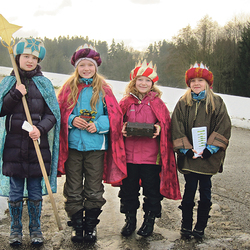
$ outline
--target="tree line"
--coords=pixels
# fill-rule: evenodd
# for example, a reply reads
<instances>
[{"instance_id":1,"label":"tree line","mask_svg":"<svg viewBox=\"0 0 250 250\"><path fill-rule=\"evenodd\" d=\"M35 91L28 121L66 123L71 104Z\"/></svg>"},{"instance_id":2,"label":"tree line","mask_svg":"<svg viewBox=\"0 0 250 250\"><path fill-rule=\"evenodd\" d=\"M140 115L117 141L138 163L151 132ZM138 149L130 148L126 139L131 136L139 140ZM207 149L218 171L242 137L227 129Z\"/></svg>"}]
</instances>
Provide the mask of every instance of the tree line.
<instances>
[{"instance_id":1,"label":"tree line","mask_svg":"<svg viewBox=\"0 0 250 250\"><path fill-rule=\"evenodd\" d=\"M41 62L42 70L49 72L68 74L73 73L74 69L70 62L71 57L77 47L86 43L90 44L95 47L100 54L102 59L102 64L99 69L99 73L109 80L129 81L129 74L139 60L147 59L148 62L152 60L157 66L157 72L159 76L159 80L158 85L182 88L186 87L184 79L185 71L193 64L197 61L205 63L214 74L214 92L250 97L250 20L249 16L236 16L223 27L220 27L217 22L212 20L212 18L207 15L197 23L197 27L193 28L189 25L182 29L169 41L164 40L149 45L146 51L141 52L125 46L123 42L116 44L114 38L110 47L106 41L96 41L83 36L65 37L65 36L52 39L46 38L43 39L47 53L45 59ZM0 65L10 67L11 65L7 49L0 45ZM16 42L21 39L15 38Z\"/></svg>"}]
</instances>

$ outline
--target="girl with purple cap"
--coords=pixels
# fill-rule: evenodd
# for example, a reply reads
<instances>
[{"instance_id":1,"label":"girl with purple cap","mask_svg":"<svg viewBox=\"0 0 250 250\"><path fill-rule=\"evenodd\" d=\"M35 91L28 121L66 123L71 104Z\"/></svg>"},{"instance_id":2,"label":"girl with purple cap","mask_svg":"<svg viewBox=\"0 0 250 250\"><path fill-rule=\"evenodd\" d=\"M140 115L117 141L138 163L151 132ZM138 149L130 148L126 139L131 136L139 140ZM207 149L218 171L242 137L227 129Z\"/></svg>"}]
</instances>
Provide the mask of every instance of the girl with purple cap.
<instances>
[{"instance_id":1,"label":"girl with purple cap","mask_svg":"<svg viewBox=\"0 0 250 250\"><path fill-rule=\"evenodd\" d=\"M67 224L73 227L71 240L74 242L92 242L96 241L96 226L99 222L98 217L102 211L101 209L106 201L103 196L104 191L103 180L108 183L115 184L126 177L125 154L124 146L121 132L122 128L122 113L110 87L98 73L97 75L97 69L101 62L100 54L92 47L85 45L79 47L73 55L71 59L71 63L75 68L73 75L69 78L63 86L58 95L58 99L61 112L61 120L60 143L58 171L59 175L66 174L66 181L64 187L64 195L66 199L65 205L65 209L71 220Z\"/></svg>"}]
</instances>

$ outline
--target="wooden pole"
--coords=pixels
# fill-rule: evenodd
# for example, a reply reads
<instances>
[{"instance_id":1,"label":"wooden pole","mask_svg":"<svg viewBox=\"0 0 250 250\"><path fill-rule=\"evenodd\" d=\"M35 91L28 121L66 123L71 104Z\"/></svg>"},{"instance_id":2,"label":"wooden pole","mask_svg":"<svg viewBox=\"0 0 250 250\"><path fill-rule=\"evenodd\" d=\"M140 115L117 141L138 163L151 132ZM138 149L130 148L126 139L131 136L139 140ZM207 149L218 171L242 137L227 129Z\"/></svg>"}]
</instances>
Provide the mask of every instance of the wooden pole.
<instances>
[{"instance_id":1,"label":"wooden pole","mask_svg":"<svg viewBox=\"0 0 250 250\"><path fill-rule=\"evenodd\" d=\"M41 169L45 182L46 186L50 199L56 219L59 230L61 230L63 229L61 223L58 213L57 209L52 192L50 184L48 178L44 163L41 153L39 145L37 140L35 141L33 140L34 145L35 149L38 159ZM11 60L15 74L17 81L17 85L19 85L22 83L21 82L17 66L14 58L13 51L11 47L8 47L9 52ZM33 125L31 117L27 103L25 96L23 96L22 99L22 101L27 119L28 122L32 125Z\"/></svg>"}]
</instances>

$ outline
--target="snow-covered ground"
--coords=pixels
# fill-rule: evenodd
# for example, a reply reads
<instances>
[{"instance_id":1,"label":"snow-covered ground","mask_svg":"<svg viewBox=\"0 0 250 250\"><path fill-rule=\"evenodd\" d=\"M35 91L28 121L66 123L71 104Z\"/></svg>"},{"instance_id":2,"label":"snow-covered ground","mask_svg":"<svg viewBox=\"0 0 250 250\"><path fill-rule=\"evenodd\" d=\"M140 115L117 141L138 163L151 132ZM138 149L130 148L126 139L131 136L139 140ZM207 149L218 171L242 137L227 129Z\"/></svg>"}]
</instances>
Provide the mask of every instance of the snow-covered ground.
<instances>
[{"instance_id":1,"label":"snow-covered ground","mask_svg":"<svg viewBox=\"0 0 250 250\"><path fill-rule=\"evenodd\" d=\"M250 129L250 114L249 110L250 104L250 98L222 94L218 94L223 98L228 110L228 112L232 120L232 125L235 126ZM185 89L181 89L169 87L164 87L160 87L163 93L162 99L166 104L170 112L172 112L174 108L176 103L186 90ZM118 101L122 98L125 87L128 82L124 82L111 80L106 81L113 87L113 91ZM57 74L49 72L43 72L46 77L48 77L52 81L53 85L58 87L62 85L69 77L69 75L63 74ZM0 76L5 76L10 74L12 68L4 67L0 67ZM216 85L216 80L215 83Z\"/></svg>"},{"instance_id":2,"label":"snow-covered ground","mask_svg":"<svg viewBox=\"0 0 250 250\"><path fill-rule=\"evenodd\" d=\"M250 98L234 96L231 95L219 94L223 99L226 104L228 111L232 121L233 126L245 128L250 129L250 113L249 109L250 105ZM167 87L160 87L161 91L163 92L162 99L166 104L170 112L172 112L178 100L183 94L186 90L182 89ZM123 97L125 87L128 82L115 81L111 80L106 81L113 87L113 91L118 101ZM58 74L47 72L43 72L45 76L51 80L54 86L60 87L69 77L69 75L63 74ZM7 206L6 198L0 197L0 220L4 215L4 211L6 210ZM12 68L4 67L0 67L0 76L5 76L10 74Z\"/></svg>"}]
</instances>

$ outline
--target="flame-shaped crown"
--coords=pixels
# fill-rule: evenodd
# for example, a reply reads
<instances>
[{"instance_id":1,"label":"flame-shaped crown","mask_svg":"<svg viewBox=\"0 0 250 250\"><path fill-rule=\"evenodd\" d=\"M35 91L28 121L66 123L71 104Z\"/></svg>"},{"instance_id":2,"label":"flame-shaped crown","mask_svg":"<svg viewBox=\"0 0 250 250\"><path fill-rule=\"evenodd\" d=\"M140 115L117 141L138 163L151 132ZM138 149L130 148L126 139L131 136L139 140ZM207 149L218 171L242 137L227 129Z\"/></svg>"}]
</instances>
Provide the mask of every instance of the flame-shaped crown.
<instances>
[{"instance_id":1,"label":"flame-shaped crown","mask_svg":"<svg viewBox=\"0 0 250 250\"><path fill-rule=\"evenodd\" d=\"M145 58L142 64L140 60L138 63L139 64L136 64L134 69L131 71L130 76L130 80L131 80L138 76L145 76L149 78L153 81L153 83L157 82L159 78L156 72L157 68L155 64L154 67L152 61L149 62L151 63L147 63Z\"/></svg>"},{"instance_id":2,"label":"flame-shaped crown","mask_svg":"<svg viewBox=\"0 0 250 250\"><path fill-rule=\"evenodd\" d=\"M185 76L185 80L188 87L190 87L190 79L197 78L204 78L208 83L211 88L214 79L213 74L211 71L209 71L208 67L201 62L199 65L197 62L193 65L191 65L190 69L186 71Z\"/></svg>"}]
</instances>

